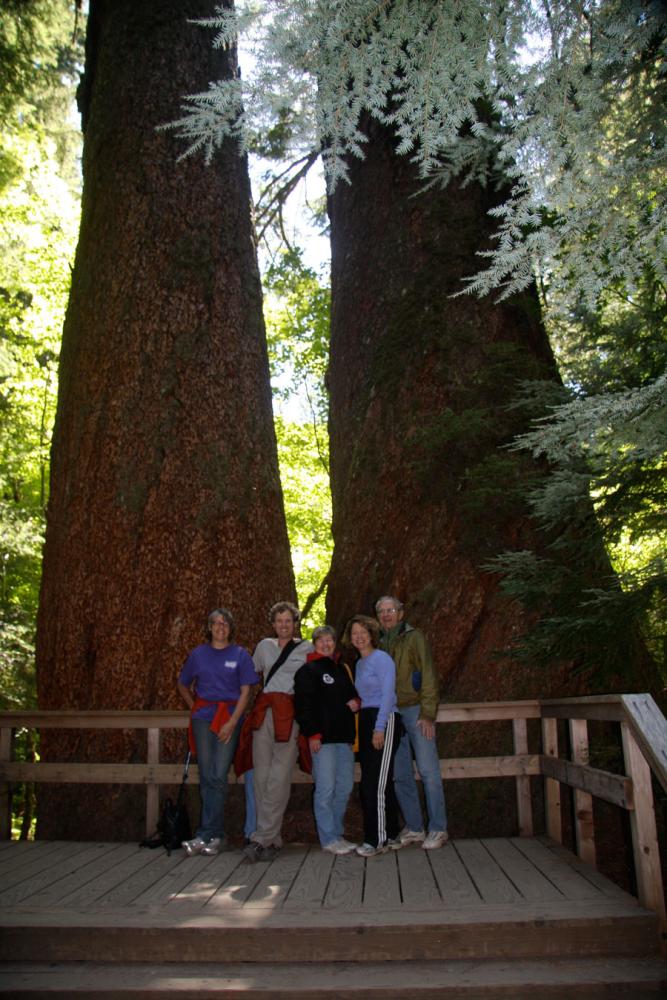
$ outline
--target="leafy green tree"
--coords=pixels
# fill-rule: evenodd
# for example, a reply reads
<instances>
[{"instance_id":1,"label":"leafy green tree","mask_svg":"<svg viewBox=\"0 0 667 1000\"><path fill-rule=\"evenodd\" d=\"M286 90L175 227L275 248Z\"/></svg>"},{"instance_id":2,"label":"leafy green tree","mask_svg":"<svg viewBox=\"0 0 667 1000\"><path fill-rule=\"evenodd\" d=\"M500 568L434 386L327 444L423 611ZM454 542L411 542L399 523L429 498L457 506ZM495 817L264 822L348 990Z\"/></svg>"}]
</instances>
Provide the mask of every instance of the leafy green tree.
<instances>
[{"instance_id":1,"label":"leafy green tree","mask_svg":"<svg viewBox=\"0 0 667 1000\"><path fill-rule=\"evenodd\" d=\"M269 347L275 396L284 401L299 395L305 404L306 414L320 432L326 425L328 414L328 398L325 384L329 353L330 292L329 283L303 262L303 250L293 249L279 253L264 272L264 284L267 295L265 310L267 318L267 342Z\"/></svg>"},{"instance_id":2,"label":"leafy green tree","mask_svg":"<svg viewBox=\"0 0 667 1000\"><path fill-rule=\"evenodd\" d=\"M279 416L275 419L283 494L297 590L302 611L304 632L324 623L326 619L325 599L327 578L333 547L331 531L331 495L328 471L323 461L328 455L321 452L326 439L312 423L288 421Z\"/></svg>"},{"instance_id":3,"label":"leafy green tree","mask_svg":"<svg viewBox=\"0 0 667 1000\"><path fill-rule=\"evenodd\" d=\"M75 5L61 0L35 0L31 2L5 4L0 15L0 119L4 138L0 158L0 562L0 697L4 706L29 706L35 700L34 641L48 476L48 457L57 386L57 357L75 247L80 195L77 162L81 139L71 114L77 61L82 52Z\"/></svg>"},{"instance_id":4,"label":"leafy green tree","mask_svg":"<svg viewBox=\"0 0 667 1000\"><path fill-rule=\"evenodd\" d=\"M80 4L62 0L7 0L0 12L0 125L3 140L0 149L0 708L30 707L36 703L34 649L48 476L48 455L55 404L59 343L75 247L80 193L78 162L80 135L71 111L82 44ZM35 805L35 786L27 785L14 789L15 834L25 839L33 828ZM15 741L14 751L18 759L34 759L38 749L36 733L23 731Z\"/></svg>"},{"instance_id":5,"label":"leafy green tree","mask_svg":"<svg viewBox=\"0 0 667 1000\"><path fill-rule=\"evenodd\" d=\"M302 251L290 250L276 255L264 275L266 324L274 397L279 413L276 419L276 430L285 508L297 588L305 629L325 622L325 593L333 545L331 531L331 499L327 427L328 395L325 385L329 348L330 290L327 283L311 268L304 264Z\"/></svg>"}]
</instances>

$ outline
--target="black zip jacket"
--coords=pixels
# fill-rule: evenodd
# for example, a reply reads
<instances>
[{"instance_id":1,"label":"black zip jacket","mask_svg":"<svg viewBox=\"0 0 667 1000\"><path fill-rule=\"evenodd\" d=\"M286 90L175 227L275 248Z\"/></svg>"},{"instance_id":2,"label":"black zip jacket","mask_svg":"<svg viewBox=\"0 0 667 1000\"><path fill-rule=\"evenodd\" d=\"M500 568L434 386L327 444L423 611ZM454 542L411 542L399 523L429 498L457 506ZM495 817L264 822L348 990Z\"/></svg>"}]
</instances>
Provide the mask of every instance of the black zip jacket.
<instances>
[{"instance_id":1,"label":"black zip jacket","mask_svg":"<svg viewBox=\"0 0 667 1000\"><path fill-rule=\"evenodd\" d=\"M358 695L345 666L340 661L310 653L307 661L296 673L294 682L295 716L302 733L308 738L320 734L323 743L355 743L355 716L346 703Z\"/></svg>"}]
</instances>

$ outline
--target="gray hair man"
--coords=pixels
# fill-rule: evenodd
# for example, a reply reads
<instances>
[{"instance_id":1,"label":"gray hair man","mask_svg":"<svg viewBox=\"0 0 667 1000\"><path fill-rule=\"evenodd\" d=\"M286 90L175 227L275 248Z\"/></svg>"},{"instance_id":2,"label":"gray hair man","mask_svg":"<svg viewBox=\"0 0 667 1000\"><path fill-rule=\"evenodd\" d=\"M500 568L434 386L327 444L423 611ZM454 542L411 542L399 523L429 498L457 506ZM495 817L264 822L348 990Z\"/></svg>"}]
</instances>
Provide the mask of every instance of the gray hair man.
<instances>
[{"instance_id":1,"label":"gray hair man","mask_svg":"<svg viewBox=\"0 0 667 1000\"><path fill-rule=\"evenodd\" d=\"M398 709L405 729L394 762L394 787L405 825L392 846L397 849L411 843L419 843L427 850L442 847L448 840L445 801L435 734L435 723L439 698L439 685L427 640L422 632L405 622L402 602L392 596L383 596L376 602L375 610L381 629L380 647L391 655L396 665L396 688ZM414 774L413 755L423 783L428 815L428 828L425 832L421 804Z\"/></svg>"}]
</instances>

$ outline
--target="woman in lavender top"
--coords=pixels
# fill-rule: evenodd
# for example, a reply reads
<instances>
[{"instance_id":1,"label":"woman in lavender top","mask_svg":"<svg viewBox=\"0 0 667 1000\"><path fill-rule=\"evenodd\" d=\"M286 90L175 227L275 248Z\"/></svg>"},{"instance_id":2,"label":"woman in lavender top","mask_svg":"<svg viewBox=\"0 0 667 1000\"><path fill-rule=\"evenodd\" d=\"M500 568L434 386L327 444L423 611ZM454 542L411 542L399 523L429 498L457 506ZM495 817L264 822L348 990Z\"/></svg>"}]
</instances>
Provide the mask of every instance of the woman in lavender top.
<instances>
[{"instance_id":1,"label":"woman in lavender top","mask_svg":"<svg viewBox=\"0 0 667 1000\"><path fill-rule=\"evenodd\" d=\"M356 851L361 857L370 857L385 852L399 832L398 806L393 785L393 765L401 734L400 717L397 712L395 688L395 663L388 654L379 649L380 631L375 619L357 614L348 623L343 641L347 645L352 645L359 655L356 666L355 685L362 704L359 716L359 760L361 767L360 791L364 826L364 842Z\"/></svg>"}]
</instances>

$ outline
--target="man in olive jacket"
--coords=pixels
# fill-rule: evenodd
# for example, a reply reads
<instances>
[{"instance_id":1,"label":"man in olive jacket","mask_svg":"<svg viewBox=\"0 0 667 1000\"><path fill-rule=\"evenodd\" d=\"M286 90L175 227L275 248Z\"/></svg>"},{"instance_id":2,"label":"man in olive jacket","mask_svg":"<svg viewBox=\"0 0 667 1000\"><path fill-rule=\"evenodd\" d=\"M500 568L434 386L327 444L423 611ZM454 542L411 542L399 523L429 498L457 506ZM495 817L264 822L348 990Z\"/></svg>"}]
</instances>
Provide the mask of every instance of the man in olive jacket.
<instances>
[{"instance_id":1,"label":"man in olive jacket","mask_svg":"<svg viewBox=\"0 0 667 1000\"><path fill-rule=\"evenodd\" d=\"M394 783L397 799L406 824L393 846L397 849L411 843L419 843L427 850L442 847L448 839L445 801L435 734L435 723L439 698L438 681L428 644L423 633L403 621L403 604L393 596L383 596L376 602L375 609L381 628L381 648L390 654L395 661L397 702L405 730L394 762ZM428 814L428 831L424 830L423 816L413 766L413 754L423 783Z\"/></svg>"}]
</instances>

